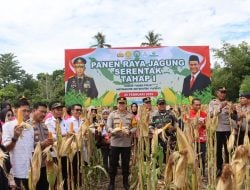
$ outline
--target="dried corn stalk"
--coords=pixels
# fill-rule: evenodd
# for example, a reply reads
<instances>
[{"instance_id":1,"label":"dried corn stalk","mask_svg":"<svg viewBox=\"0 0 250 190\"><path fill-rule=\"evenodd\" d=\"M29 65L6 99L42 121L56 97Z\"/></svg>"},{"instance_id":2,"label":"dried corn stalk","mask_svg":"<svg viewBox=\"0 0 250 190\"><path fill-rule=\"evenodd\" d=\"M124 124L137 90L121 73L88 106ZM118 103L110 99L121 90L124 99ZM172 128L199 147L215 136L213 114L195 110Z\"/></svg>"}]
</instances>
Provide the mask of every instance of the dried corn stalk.
<instances>
[{"instance_id":1,"label":"dried corn stalk","mask_svg":"<svg viewBox=\"0 0 250 190\"><path fill-rule=\"evenodd\" d=\"M188 151L184 150L183 150L178 153L180 153L180 157L177 162L175 169L174 176L174 184L176 188L184 188L186 186L187 176L187 170L188 162L187 155Z\"/></svg>"},{"instance_id":2,"label":"dried corn stalk","mask_svg":"<svg viewBox=\"0 0 250 190\"><path fill-rule=\"evenodd\" d=\"M34 151L34 153L32 157L30 170L29 171L29 189L31 189L31 190L36 188L36 185L38 181L40 178L40 171L42 160L42 151L40 142L38 142Z\"/></svg>"}]
</instances>

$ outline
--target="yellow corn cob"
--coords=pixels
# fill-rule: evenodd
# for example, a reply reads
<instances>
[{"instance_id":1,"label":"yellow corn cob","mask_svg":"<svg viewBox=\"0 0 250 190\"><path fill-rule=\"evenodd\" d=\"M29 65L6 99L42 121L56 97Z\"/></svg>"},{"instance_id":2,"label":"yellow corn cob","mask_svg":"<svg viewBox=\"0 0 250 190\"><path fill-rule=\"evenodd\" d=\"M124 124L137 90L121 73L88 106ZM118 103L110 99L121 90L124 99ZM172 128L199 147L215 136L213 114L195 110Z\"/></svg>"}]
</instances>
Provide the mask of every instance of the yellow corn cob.
<instances>
[{"instance_id":1,"label":"yellow corn cob","mask_svg":"<svg viewBox=\"0 0 250 190\"><path fill-rule=\"evenodd\" d=\"M53 137L52 132L48 132L48 139L53 139Z\"/></svg>"},{"instance_id":2,"label":"yellow corn cob","mask_svg":"<svg viewBox=\"0 0 250 190\"><path fill-rule=\"evenodd\" d=\"M37 183L40 177L40 171L42 160L42 151L40 142L38 142L34 151L34 153L32 157L31 163L31 167L29 171L29 181L32 181L29 184L29 189L35 189Z\"/></svg>"},{"instance_id":3,"label":"yellow corn cob","mask_svg":"<svg viewBox=\"0 0 250 190\"><path fill-rule=\"evenodd\" d=\"M133 117L132 122L132 127L137 127L137 121L135 117Z\"/></svg>"},{"instance_id":4,"label":"yellow corn cob","mask_svg":"<svg viewBox=\"0 0 250 190\"><path fill-rule=\"evenodd\" d=\"M174 184L177 189L180 188L184 188L186 184L187 170L188 163L187 162L187 153L189 153L185 150L184 150L180 152L180 157L178 161L177 162L177 163L174 174Z\"/></svg>"},{"instance_id":5,"label":"yellow corn cob","mask_svg":"<svg viewBox=\"0 0 250 190\"><path fill-rule=\"evenodd\" d=\"M193 96L189 96L189 101L191 105L193 98Z\"/></svg>"},{"instance_id":6,"label":"yellow corn cob","mask_svg":"<svg viewBox=\"0 0 250 190\"><path fill-rule=\"evenodd\" d=\"M175 104L177 103L177 97L176 96L170 88L166 88L162 91L164 96L165 100L167 100L167 101L172 103Z\"/></svg>"},{"instance_id":7,"label":"yellow corn cob","mask_svg":"<svg viewBox=\"0 0 250 190\"><path fill-rule=\"evenodd\" d=\"M187 154L188 164L193 164L195 160L194 151L191 145L188 141L185 135L181 130L181 128L180 130L178 126L177 128L177 140L179 151L187 150Z\"/></svg>"},{"instance_id":8,"label":"yellow corn cob","mask_svg":"<svg viewBox=\"0 0 250 190\"><path fill-rule=\"evenodd\" d=\"M23 113L21 109L19 108L17 111L17 124L20 125L23 121Z\"/></svg>"},{"instance_id":9,"label":"yellow corn cob","mask_svg":"<svg viewBox=\"0 0 250 190\"><path fill-rule=\"evenodd\" d=\"M123 123L122 119L120 119L119 128L122 129L123 129Z\"/></svg>"},{"instance_id":10,"label":"yellow corn cob","mask_svg":"<svg viewBox=\"0 0 250 190\"><path fill-rule=\"evenodd\" d=\"M87 97L89 98L86 98L84 102L84 106L87 107L91 105L91 98Z\"/></svg>"},{"instance_id":11,"label":"yellow corn cob","mask_svg":"<svg viewBox=\"0 0 250 190\"><path fill-rule=\"evenodd\" d=\"M106 93L105 97L102 99L102 106L108 106L113 105L111 104L115 101L114 100L116 93L113 91L108 91L110 92Z\"/></svg>"},{"instance_id":12,"label":"yellow corn cob","mask_svg":"<svg viewBox=\"0 0 250 190\"><path fill-rule=\"evenodd\" d=\"M70 124L69 133L74 133L74 125L72 121Z\"/></svg>"}]
</instances>

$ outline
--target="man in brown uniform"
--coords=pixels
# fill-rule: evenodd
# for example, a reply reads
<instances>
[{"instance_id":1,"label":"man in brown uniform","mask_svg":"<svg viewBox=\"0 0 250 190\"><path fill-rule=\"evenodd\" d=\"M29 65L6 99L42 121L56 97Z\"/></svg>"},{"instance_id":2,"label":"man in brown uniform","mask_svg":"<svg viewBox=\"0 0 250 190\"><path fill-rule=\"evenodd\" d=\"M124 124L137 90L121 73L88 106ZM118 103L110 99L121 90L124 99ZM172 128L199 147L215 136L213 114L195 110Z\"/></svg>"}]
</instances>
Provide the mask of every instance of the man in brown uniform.
<instances>
[{"instance_id":1,"label":"man in brown uniform","mask_svg":"<svg viewBox=\"0 0 250 190\"><path fill-rule=\"evenodd\" d=\"M134 132L130 129L132 128L131 124L132 124L133 115L129 112L126 109L127 101L125 97L121 97L117 98L117 110L112 112L109 116L107 122L107 126L108 130L111 134L111 148L110 157L111 155L110 162L110 181L109 188L110 190L114 190L115 188L115 177L117 172L117 168L119 159L119 155L121 154L122 166L123 184L125 189L128 190L129 188L128 178L129 174L129 164L131 152L131 132Z\"/></svg>"}]
</instances>

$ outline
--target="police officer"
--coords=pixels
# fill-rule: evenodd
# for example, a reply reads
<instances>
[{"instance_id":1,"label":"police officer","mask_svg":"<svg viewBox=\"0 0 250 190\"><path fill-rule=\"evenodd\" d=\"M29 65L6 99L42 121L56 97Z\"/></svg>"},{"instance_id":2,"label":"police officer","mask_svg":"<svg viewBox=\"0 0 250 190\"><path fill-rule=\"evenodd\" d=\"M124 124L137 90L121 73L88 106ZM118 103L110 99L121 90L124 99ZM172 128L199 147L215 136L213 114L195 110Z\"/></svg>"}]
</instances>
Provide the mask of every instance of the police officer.
<instances>
[{"instance_id":1,"label":"police officer","mask_svg":"<svg viewBox=\"0 0 250 190\"><path fill-rule=\"evenodd\" d=\"M166 124L171 123L170 127L166 130L166 135L169 140L170 149L173 150L175 149L176 143L176 136L175 132L176 130L175 126L176 120L175 116L172 114L170 110L167 110L166 102L165 99L159 98L157 101L157 106L158 110L155 112L153 118L152 116L151 128L155 129L156 128L161 129L159 128L163 128ZM163 147L164 155L164 161L166 160L166 156L167 144L163 139L159 138L159 144Z\"/></svg>"},{"instance_id":2,"label":"police officer","mask_svg":"<svg viewBox=\"0 0 250 190\"><path fill-rule=\"evenodd\" d=\"M248 130L247 132L250 139L250 120L247 121L247 114L250 114L250 92L245 92L247 93L241 93L239 96L239 102L240 104L238 108L237 107L238 120L238 124L240 128L239 141L239 145L243 144L243 141L246 129L247 123L248 121Z\"/></svg>"},{"instance_id":3,"label":"police officer","mask_svg":"<svg viewBox=\"0 0 250 190\"><path fill-rule=\"evenodd\" d=\"M226 95L227 91L225 87L218 87L216 91L216 94L217 98L212 100L209 104L209 108L210 116L211 118L216 117L218 117L218 125L216 131L216 136L217 142L216 140L217 145L216 149L217 163L217 176L220 176L222 170L223 162L222 151L223 145L224 147L225 158L224 162L227 163L229 162L229 153L227 147L227 140L229 139L231 128L230 121L231 117L234 118L230 113L230 106L228 102L226 100Z\"/></svg>"},{"instance_id":4,"label":"police officer","mask_svg":"<svg viewBox=\"0 0 250 190\"><path fill-rule=\"evenodd\" d=\"M126 110L127 102L126 98L124 97L118 97L117 100L117 110L110 113L107 122L108 131L111 133L111 137L110 164L110 180L109 189L111 190L115 189L115 177L117 172L117 168L119 159L119 155L121 154L122 165L123 185L126 190L130 189L129 188L128 178L129 174L129 164L131 152L131 135L129 135L133 132L131 128L132 128L131 124L132 124L133 115L129 112Z\"/></svg>"},{"instance_id":5,"label":"police officer","mask_svg":"<svg viewBox=\"0 0 250 190\"><path fill-rule=\"evenodd\" d=\"M76 92L85 94L86 96L91 98L92 99L97 97L98 96L98 92L95 84L94 79L84 74L86 61L84 58L80 57L76 59L75 59L73 63L75 68L75 73L76 75L69 78L68 81L66 91L75 90Z\"/></svg>"}]
</instances>

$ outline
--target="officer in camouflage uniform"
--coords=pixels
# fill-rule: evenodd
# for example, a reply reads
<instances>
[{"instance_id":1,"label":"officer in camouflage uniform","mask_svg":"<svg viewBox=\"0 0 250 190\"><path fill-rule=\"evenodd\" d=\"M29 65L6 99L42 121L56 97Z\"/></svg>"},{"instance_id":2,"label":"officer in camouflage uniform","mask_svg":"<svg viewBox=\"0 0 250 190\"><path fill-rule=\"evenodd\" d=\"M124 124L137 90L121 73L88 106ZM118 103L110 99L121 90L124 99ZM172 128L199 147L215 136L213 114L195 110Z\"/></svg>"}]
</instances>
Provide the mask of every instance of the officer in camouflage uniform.
<instances>
[{"instance_id":1,"label":"officer in camouflage uniform","mask_svg":"<svg viewBox=\"0 0 250 190\"><path fill-rule=\"evenodd\" d=\"M117 110L110 113L110 114L107 121L107 126L108 130L111 134L111 138L110 145L111 143L110 158L110 180L109 189L111 190L115 189L115 177L117 172L117 168L119 159L119 155L121 154L122 165L123 185L126 190L130 189L129 188L128 178L129 174L129 166L131 151L131 133L133 133L132 127L132 123L133 115L129 112L126 109L127 102L125 97L120 97L118 98L117 99Z\"/></svg>"},{"instance_id":2,"label":"officer in camouflage uniform","mask_svg":"<svg viewBox=\"0 0 250 190\"><path fill-rule=\"evenodd\" d=\"M71 77L68 79L66 91L75 90L76 92L85 94L86 96L91 98L92 99L97 97L98 96L98 92L93 78L89 77L84 74L86 61L84 58L78 57L80 58L75 59L73 63L75 67L75 71L76 75Z\"/></svg>"},{"instance_id":3,"label":"officer in camouflage uniform","mask_svg":"<svg viewBox=\"0 0 250 190\"><path fill-rule=\"evenodd\" d=\"M166 124L171 123L171 125L166 131L166 135L170 144L169 145L171 150L174 150L176 145L176 135L175 130L176 132L175 123L176 125L176 120L175 116L171 113L171 111L166 109L166 100L161 98L157 100L157 104L158 110L157 110L152 118L152 120L150 128L152 129L159 128L157 129L163 128ZM166 160L166 156L167 144L164 140L159 137L159 144L163 147L164 155L164 161Z\"/></svg>"}]
</instances>

